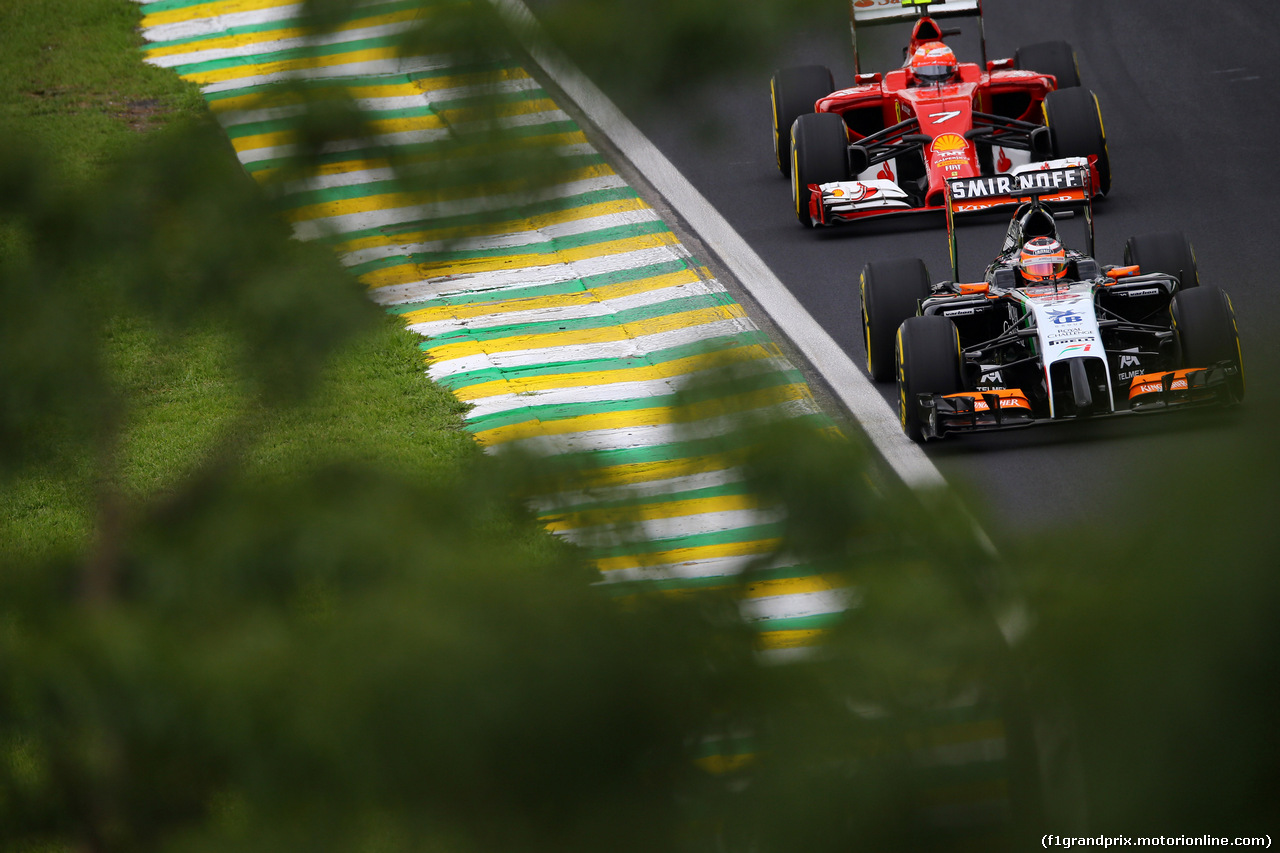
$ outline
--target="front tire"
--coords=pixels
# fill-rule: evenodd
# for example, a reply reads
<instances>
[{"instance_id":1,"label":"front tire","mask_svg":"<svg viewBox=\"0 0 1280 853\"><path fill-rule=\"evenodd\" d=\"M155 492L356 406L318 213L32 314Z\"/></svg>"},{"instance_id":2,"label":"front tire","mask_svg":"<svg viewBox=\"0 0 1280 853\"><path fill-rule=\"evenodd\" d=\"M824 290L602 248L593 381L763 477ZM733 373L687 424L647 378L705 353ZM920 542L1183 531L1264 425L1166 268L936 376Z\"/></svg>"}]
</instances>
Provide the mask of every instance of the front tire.
<instances>
[{"instance_id":1,"label":"front tire","mask_svg":"<svg viewBox=\"0 0 1280 853\"><path fill-rule=\"evenodd\" d=\"M830 113L810 113L797 118L791 128L792 190L797 217L801 224L811 228L814 224L810 214L808 185L849 180L848 137L842 116Z\"/></svg>"},{"instance_id":2,"label":"front tire","mask_svg":"<svg viewBox=\"0 0 1280 853\"><path fill-rule=\"evenodd\" d=\"M1049 128L1053 157L1095 157L1099 179L1098 194L1107 195L1111 185L1111 172L1104 128L1096 97L1091 91L1081 88L1070 88L1050 92L1043 101L1046 124Z\"/></svg>"},{"instance_id":3,"label":"front tire","mask_svg":"<svg viewBox=\"0 0 1280 853\"><path fill-rule=\"evenodd\" d=\"M1057 81L1056 91L1081 86L1077 59L1074 51L1070 44L1064 41L1050 41L1019 47L1014 56L1014 66L1018 69L1053 75Z\"/></svg>"},{"instance_id":4,"label":"front tire","mask_svg":"<svg viewBox=\"0 0 1280 853\"><path fill-rule=\"evenodd\" d=\"M917 442L924 441L917 400L920 393L949 394L963 391L960 345L957 328L951 320L937 315L925 315L909 318L898 328L896 354L900 421L907 436Z\"/></svg>"},{"instance_id":5,"label":"front tire","mask_svg":"<svg viewBox=\"0 0 1280 853\"><path fill-rule=\"evenodd\" d=\"M1242 357L1233 307L1227 294L1216 286L1177 292L1171 302L1170 309L1181 355L1181 366L1185 368L1207 367L1224 361L1232 363L1238 371L1229 386L1233 401L1238 402L1244 399L1245 383Z\"/></svg>"},{"instance_id":6,"label":"front tire","mask_svg":"<svg viewBox=\"0 0 1280 853\"><path fill-rule=\"evenodd\" d=\"M1175 276L1179 281L1179 292L1199 286L1198 271L1193 247L1182 232L1158 232L1144 235L1131 236L1126 242L1123 256L1125 265L1138 265L1141 273L1157 272Z\"/></svg>"},{"instance_id":7,"label":"front tire","mask_svg":"<svg viewBox=\"0 0 1280 853\"><path fill-rule=\"evenodd\" d=\"M779 170L784 177L791 176L790 135L793 122L801 115L813 112L816 101L834 92L834 83L831 71L824 66L813 65L781 69L774 74L770 81L773 112L773 127L775 156Z\"/></svg>"},{"instance_id":8,"label":"front tire","mask_svg":"<svg viewBox=\"0 0 1280 853\"><path fill-rule=\"evenodd\" d=\"M895 348L898 328L906 318L916 316L919 302L931 293L931 283L928 271L923 261L915 258L886 260L866 263L860 275L861 317L868 372L875 382L891 382L895 373Z\"/></svg>"}]
</instances>

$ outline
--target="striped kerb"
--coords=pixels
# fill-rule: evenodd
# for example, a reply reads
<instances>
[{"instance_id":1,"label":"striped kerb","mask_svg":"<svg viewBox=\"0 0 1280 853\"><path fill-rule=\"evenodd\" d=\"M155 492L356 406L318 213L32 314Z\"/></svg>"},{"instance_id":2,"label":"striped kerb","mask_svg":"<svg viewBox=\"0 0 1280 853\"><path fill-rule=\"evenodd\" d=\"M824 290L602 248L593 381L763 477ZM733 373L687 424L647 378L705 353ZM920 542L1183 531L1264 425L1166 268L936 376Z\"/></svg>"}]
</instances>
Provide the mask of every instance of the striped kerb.
<instances>
[{"instance_id":1,"label":"striped kerb","mask_svg":"<svg viewBox=\"0 0 1280 853\"><path fill-rule=\"evenodd\" d=\"M414 0L363 3L321 37L308 33L301 4L275 0L141 0L147 62L168 68L199 85L247 171L282 195L298 236L327 241L377 301L419 335L428 375L471 406L465 425L485 448L523 447L586 465L579 492L550 496L538 504L547 528L580 544L620 593L740 586L745 618L758 627L761 645L777 653L810 646L847 606L851 594L839 581L779 555L780 517L745 486L740 468L743 418L782 417L833 430L798 371L595 148L579 127L523 68L502 57L466 64L426 37L414 36L421 55L401 56L398 39L444 7ZM291 122L308 90L331 98L337 91L362 111L361 137L325 150L316 169L302 179L286 169L299 144ZM531 189L518 174L493 173L485 138L467 130L500 127L506 155L546 158L548 180ZM398 179L405 166L432 178L415 188ZM705 382L731 370L733 382Z\"/></svg>"},{"instance_id":2,"label":"striped kerb","mask_svg":"<svg viewBox=\"0 0 1280 853\"><path fill-rule=\"evenodd\" d=\"M446 4L400 0L355 4L349 20L316 37L303 26L301 4L284 0L141 0L146 60L198 83L246 170L282 196L298 237L327 241L375 300L419 335L428 375L471 406L465 425L488 451L515 446L558 456L584 470L575 491L547 496L537 504L547 528L580 544L619 594L734 586L767 655L804 654L857 598L841 580L779 553L781 518L746 487L740 465L751 441L743 418L780 417L833 431L797 370L590 143L582 131L523 68L501 57L467 65L417 30L414 56L399 55L397 35L428 22ZM957 721L933 728L929 743L941 766L970 765L964 780L944 779L936 809L975 812L1006 809L1003 731L998 721ZM316 169L301 179L286 168L299 143L289 122L307 91L342 96L361 108L364 124L360 137L322 150ZM516 174L494 173L483 127L502 128L506 157L544 158L548 180L532 189ZM752 748L747 742L707 744L707 766L730 768ZM409 187L396 178L405 165L432 179ZM731 369L733 383L701 382Z\"/></svg>"}]
</instances>

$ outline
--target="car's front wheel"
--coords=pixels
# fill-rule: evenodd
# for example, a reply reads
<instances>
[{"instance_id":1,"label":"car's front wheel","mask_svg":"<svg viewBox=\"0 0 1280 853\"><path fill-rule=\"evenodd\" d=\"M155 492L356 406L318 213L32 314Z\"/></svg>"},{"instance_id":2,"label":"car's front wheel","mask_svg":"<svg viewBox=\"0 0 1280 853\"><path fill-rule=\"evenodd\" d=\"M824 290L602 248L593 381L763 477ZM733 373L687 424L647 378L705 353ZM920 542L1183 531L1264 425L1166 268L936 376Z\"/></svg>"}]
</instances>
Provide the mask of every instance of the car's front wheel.
<instances>
[{"instance_id":1,"label":"car's front wheel","mask_svg":"<svg viewBox=\"0 0 1280 853\"><path fill-rule=\"evenodd\" d=\"M834 89L832 73L826 66L813 65L780 69L775 72L770 81L773 116L774 149L778 168L785 178L791 175L791 166L789 145L792 123L801 115L813 112L817 100L831 94Z\"/></svg>"},{"instance_id":2,"label":"car's front wheel","mask_svg":"<svg viewBox=\"0 0 1280 853\"><path fill-rule=\"evenodd\" d=\"M1193 247L1182 232L1158 232L1130 237L1124 247L1124 264L1139 266L1141 273L1157 272L1175 276L1179 281L1179 291L1199 286L1197 265Z\"/></svg>"},{"instance_id":3,"label":"car's front wheel","mask_svg":"<svg viewBox=\"0 0 1280 853\"><path fill-rule=\"evenodd\" d=\"M875 382L888 382L894 378L895 358L895 345L898 328L905 319L916 315L920 301L929 296L931 284L928 271L923 261L915 258L868 262L862 270L859 281L861 300L861 321L868 372Z\"/></svg>"},{"instance_id":4,"label":"car's front wheel","mask_svg":"<svg viewBox=\"0 0 1280 853\"><path fill-rule=\"evenodd\" d=\"M1046 124L1049 130L1053 156L1057 158L1072 157L1095 157L1100 184L1094 189L1103 195L1109 192L1111 184L1111 171L1104 127L1096 97L1093 92L1082 88L1070 88L1049 92L1043 103Z\"/></svg>"},{"instance_id":5,"label":"car's front wheel","mask_svg":"<svg viewBox=\"0 0 1280 853\"><path fill-rule=\"evenodd\" d=\"M797 117L791 129L792 189L797 218L806 227L813 227L809 203L808 185L849 180L848 139L843 117L832 113L811 113Z\"/></svg>"},{"instance_id":6,"label":"car's front wheel","mask_svg":"<svg viewBox=\"0 0 1280 853\"><path fill-rule=\"evenodd\" d=\"M957 328L951 320L937 315L926 315L909 318L898 328L896 354L900 421L907 436L916 441L924 441L917 397L922 393L937 394L952 394L963 390L960 343Z\"/></svg>"},{"instance_id":7,"label":"car's front wheel","mask_svg":"<svg viewBox=\"0 0 1280 853\"><path fill-rule=\"evenodd\" d=\"M1226 362L1235 367L1237 372L1229 384L1232 400L1238 402L1243 400L1245 391L1244 369L1234 311L1229 297L1222 289L1215 287L1204 287L1178 292L1171 302L1170 309L1181 355L1181 366L1185 368L1203 368Z\"/></svg>"},{"instance_id":8,"label":"car's front wheel","mask_svg":"<svg viewBox=\"0 0 1280 853\"><path fill-rule=\"evenodd\" d=\"M1025 46L1018 48L1014 56L1014 65L1017 69L1052 75L1057 79L1057 90L1078 87L1081 83L1076 55L1070 44L1064 41L1048 41Z\"/></svg>"}]
</instances>

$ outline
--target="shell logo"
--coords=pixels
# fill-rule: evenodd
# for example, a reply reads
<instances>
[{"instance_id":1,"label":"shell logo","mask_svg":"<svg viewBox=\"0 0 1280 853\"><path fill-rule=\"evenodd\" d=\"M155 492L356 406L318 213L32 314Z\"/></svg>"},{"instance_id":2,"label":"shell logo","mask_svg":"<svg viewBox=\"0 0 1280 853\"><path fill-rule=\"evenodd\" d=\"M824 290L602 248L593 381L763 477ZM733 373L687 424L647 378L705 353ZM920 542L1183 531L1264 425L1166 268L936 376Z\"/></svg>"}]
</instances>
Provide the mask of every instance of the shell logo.
<instances>
[{"instance_id":1,"label":"shell logo","mask_svg":"<svg viewBox=\"0 0 1280 853\"><path fill-rule=\"evenodd\" d=\"M946 133L935 138L932 144L932 150L935 155L944 152L964 151L967 147L965 140L960 135L953 133Z\"/></svg>"}]
</instances>

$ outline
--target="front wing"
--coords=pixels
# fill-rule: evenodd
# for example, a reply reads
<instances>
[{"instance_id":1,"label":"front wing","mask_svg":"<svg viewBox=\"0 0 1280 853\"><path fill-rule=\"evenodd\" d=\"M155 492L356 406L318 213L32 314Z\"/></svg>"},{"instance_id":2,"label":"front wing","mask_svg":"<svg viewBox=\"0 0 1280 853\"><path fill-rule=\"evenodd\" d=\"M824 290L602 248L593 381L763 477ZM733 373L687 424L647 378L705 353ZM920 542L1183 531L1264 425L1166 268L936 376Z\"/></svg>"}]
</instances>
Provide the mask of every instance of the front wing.
<instances>
[{"instance_id":1,"label":"front wing","mask_svg":"<svg viewBox=\"0 0 1280 853\"><path fill-rule=\"evenodd\" d=\"M933 203L916 204L908 193L892 181L882 179L845 181L807 185L810 218L814 225L832 225L873 218L911 213L946 212L945 195L941 192L929 192L927 199L934 199ZM1015 205L1024 201L1025 197L1012 193L952 202L956 214L985 212ZM1086 165L1085 159L1073 157L1025 164L1014 168L1009 172L982 180L994 181L1042 171L1067 169ZM1064 188L1060 193L1042 195L1044 201L1062 203L1084 203L1085 190ZM1086 163L1090 170L1091 186L1099 186L1096 164L1091 160Z\"/></svg>"},{"instance_id":2,"label":"front wing","mask_svg":"<svg viewBox=\"0 0 1280 853\"><path fill-rule=\"evenodd\" d=\"M916 402L923 435L927 439L941 438L948 434L997 431L1076 419L1037 417L1031 403L1020 390L1010 389L986 392L964 392L952 394L919 394ZM1235 402L1230 383L1239 373L1238 367L1229 361L1204 368L1189 368L1136 376L1131 381L1128 394L1129 409L1097 414L1090 417L1109 417L1119 415L1148 413Z\"/></svg>"}]
</instances>

